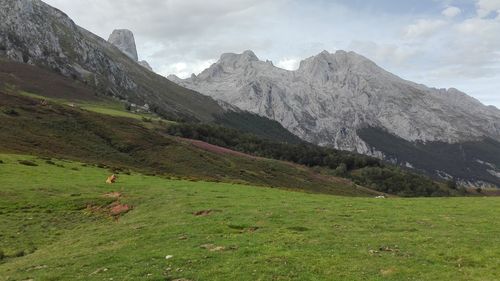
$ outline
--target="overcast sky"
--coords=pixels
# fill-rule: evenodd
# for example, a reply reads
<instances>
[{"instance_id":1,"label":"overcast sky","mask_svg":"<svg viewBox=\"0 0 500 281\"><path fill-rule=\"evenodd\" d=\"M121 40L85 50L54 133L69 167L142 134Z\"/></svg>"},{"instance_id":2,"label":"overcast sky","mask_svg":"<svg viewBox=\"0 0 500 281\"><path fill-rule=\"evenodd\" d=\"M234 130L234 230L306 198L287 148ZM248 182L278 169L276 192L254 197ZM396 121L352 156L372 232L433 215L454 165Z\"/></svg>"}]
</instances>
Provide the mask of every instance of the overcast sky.
<instances>
[{"instance_id":1,"label":"overcast sky","mask_svg":"<svg viewBox=\"0 0 500 281\"><path fill-rule=\"evenodd\" d=\"M70 0L44 0L48 3L64 11L79 25L106 39L114 28L124 28L132 30L135 34L140 58L148 61L156 71L163 75L174 74L183 77L200 72L218 59L225 52L241 52L248 49L253 50L261 60L271 60L278 66L292 70L298 67L300 60L326 50L332 52L339 49L355 51L371 59L384 68L404 78L433 87L444 88L455 87L470 94L486 104L500 106L500 0L284 0Z\"/></svg>"}]
</instances>

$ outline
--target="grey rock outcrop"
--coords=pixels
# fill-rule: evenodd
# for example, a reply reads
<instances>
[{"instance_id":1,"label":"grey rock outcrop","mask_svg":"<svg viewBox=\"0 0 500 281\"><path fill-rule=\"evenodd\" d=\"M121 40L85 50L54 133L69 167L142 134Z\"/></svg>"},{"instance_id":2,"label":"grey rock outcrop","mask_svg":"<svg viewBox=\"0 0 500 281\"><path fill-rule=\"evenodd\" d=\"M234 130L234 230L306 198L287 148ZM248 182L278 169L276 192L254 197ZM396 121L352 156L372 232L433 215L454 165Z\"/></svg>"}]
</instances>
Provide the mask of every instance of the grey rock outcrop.
<instances>
[{"instance_id":1,"label":"grey rock outcrop","mask_svg":"<svg viewBox=\"0 0 500 281\"><path fill-rule=\"evenodd\" d=\"M118 29L113 31L109 37L108 42L114 45L124 53L134 60L138 62L138 57L135 40L133 33L129 30L125 29Z\"/></svg>"},{"instance_id":2,"label":"grey rock outcrop","mask_svg":"<svg viewBox=\"0 0 500 281\"><path fill-rule=\"evenodd\" d=\"M478 101L455 89L434 89L404 80L384 70L368 59L353 52L338 51L333 54L326 51L302 61L298 70L289 71L273 66L272 63L260 61L251 50L240 54L223 54L219 61L198 75L184 80L171 75L170 79L184 86L279 122L293 133L305 140L321 145L377 156L382 156L369 147L357 134L357 130L366 127L374 127L381 128L408 141L439 141L453 143L485 136L500 140L500 111L496 108L485 106Z\"/></svg>"},{"instance_id":3,"label":"grey rock outcrop","mask_svg":"<svg viewBox=\"0 0 500 281\"><path fill-rule=\"evenodd\" d=\"M133 32L129 30L125 29L118 29L113 31L109 37L108 42L112 44L125 54L142 66L150 71L154 71L152 68L147 61L143 60L139 61L136 45L135 38Z\"/></svg>"}]
</instances>

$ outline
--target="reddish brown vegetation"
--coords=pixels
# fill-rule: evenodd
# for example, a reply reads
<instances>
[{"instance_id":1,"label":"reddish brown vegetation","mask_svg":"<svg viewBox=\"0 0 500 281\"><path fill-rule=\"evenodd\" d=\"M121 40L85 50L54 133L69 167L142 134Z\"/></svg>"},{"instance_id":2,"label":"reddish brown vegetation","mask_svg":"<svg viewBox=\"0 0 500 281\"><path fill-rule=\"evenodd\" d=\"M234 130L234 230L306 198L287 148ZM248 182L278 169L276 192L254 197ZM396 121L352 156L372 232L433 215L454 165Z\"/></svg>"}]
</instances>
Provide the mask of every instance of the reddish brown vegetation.
<instances>
[{"instance_id":1,"label":"reddish brown vegetation","mask_svg":"<svg viewBox=\"0 0 500 281\"><path fill-rule=\"evenodd\" d=\"M230 155L243 157L255 159L258 159L259 157L254 156L244 153L236 151L222 147L210 144L202 141L196 140L191 139L181 138L182 140L190 143L196 147L197 147L204 150L218 154L226 155Z\"/></svg>"}]
</instances>

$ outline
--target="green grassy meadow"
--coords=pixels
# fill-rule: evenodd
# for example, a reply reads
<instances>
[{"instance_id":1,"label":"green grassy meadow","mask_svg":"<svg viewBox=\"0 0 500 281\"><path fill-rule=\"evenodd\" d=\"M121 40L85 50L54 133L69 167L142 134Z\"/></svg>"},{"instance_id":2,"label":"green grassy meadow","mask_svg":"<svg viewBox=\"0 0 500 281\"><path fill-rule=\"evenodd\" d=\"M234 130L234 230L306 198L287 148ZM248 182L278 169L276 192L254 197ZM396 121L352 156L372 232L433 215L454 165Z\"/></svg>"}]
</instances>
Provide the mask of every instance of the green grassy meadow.
<instances>
[{"instance_id":1,"label":"green grassy meadow","mask_svg":"<svg viewBox=\"0 0 500 281\"><path fill-rule=\"evenodd\" d=\"M174 180L137 174L120 174L117 184L105 185L108 170L81 163L0 153L0 280L302 280L500 280L500 222L498 218L500 198L488 197L451 198L385 199L342 197L232 184ZM113 202L134 207L119 217L110 215L108 208ZM120 197L106 197L109 192L120 192Z\"/></svg>"}]
</instances>

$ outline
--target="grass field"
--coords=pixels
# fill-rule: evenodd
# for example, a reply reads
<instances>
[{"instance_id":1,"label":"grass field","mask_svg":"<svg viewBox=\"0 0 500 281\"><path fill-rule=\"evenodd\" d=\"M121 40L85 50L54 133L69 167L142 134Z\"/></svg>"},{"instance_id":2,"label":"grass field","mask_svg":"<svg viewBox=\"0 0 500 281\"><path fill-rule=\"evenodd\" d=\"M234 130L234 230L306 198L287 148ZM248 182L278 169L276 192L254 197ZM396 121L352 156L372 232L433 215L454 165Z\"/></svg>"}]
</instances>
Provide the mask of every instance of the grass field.
<instances>
[{"instance_id":1,"label":"grass field","mask_svg":"<svg viewBox=\"0 0 500 281\"><path fill-rule=\"evenodd\" d=\"M497 218L500 210L500 198L470 198L386 199L341 197L293 192L267 188L227 184L171 180L138 174L120 175L116 185L103 184L110 171L80 163L23 156L0 154L0 280L288 280L500 280L500 222ZM118 217L110 215L109 204L133 206L131 211ZM105 197L112 191L121 193L121 197Z\"/></svg>"},{"instance_id":2,"label":"grass field","mask_svg":"<svg viewBox=\"0 0 500 281\"><path fill-rule=\"evenodd\" d=\"M77 107L87 111L93 112L109 116L129 118L139 120L148 120L148 122L157 121L162 120L163 122L175 124L175 122L165 120L151 114L145 113L139 113L127 111L125 108L125 104L120 102L111 100L112 99L106 100L104 99L96 101L74 101L66 99L60 98L50 98L43 96L24 91L19 91L19 95L36 99L41 100L46 100L53 103L61 105L69 105Z\"/></svg>"}]
</instances>

